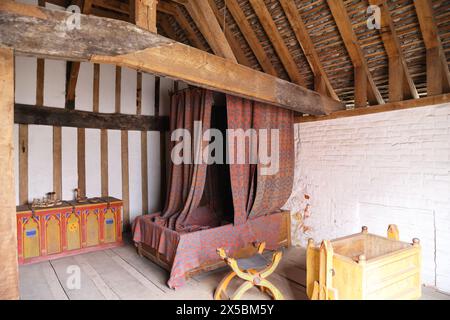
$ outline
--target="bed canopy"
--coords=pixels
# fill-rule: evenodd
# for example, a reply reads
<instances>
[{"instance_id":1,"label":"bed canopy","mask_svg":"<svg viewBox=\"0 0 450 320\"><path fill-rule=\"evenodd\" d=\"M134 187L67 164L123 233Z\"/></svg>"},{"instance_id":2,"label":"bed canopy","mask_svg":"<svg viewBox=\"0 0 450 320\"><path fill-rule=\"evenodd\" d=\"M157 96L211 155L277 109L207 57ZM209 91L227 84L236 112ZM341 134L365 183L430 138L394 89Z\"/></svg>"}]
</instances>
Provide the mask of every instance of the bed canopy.
<instances>
[{"instance_id":1,"label":"bed canopy","mask_svg":"<svg viewBox=\"0 0 450 320\"><path fill-rule=\"evenodd\" d=\"M265 166L259 157L251 158L262 147L248 141L255 141L248 138L243 146L233 142L229 135L220 151L227 155L225 162L208 164L204 161L177 163L171 160L168 188L164 211L141 216L135 220L133 228L133 238L140 252L170 270L169 287L176 288L182 286L189 274L204 267L217 264L220 260L216 253L216 248L225 247L230 255L237 254L252 243L265 241L268 248L275 249L287 243L286 235L288 226L284 224L286 217L281 210L291 193L293 180L294 165L293 116L292 111L229 95L226 96L226 108L214 105L213 92L205 89L189 88L173 94L171 104L171 133L182 128L191 138L197 134L203 135L211 128L218 130L224 135L230 132L254 132L258 141L264 140L269 147L268 153L279 153L276 162L277 170L272 174L263 173ZM193 143L186 144L181 154L184 158L187 148L192 154L194 159L199 159L204 152L209 152L210 142L202 139L194 139ZM240 148L245 148L245 162L236 160ZM276 129L278 141L268 141L275 138L268 133L272 129ZM170 147L172 152L179 141L172 141ZM187 138L185 133L182 142Z\"/></svg>"}]
</instances>

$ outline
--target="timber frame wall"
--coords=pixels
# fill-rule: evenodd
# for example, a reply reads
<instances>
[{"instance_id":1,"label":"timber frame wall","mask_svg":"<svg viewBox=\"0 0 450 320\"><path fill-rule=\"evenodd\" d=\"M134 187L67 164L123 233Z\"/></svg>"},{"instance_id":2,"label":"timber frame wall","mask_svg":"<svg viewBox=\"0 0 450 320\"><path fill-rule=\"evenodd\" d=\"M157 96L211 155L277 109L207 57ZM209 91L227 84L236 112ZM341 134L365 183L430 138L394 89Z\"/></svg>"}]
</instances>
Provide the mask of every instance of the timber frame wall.
<instances>
[{"instance_id":1,"label":"timber frame wall","mask_svg":"<svg viewBox=\"0 0 450 320\"><path fill-rule=\"evenodd\" d=\"M17 126L18 136L14 144L18 158L18 204L24 204L39 196L44 196L45 192L56 191L58 198L70 198L68 187L79 187L82 194L86 195L87 182L94 183L95 195L90 192L89 196L105 196L110 195L109 173L120 176L113 181L122 181L120 188L115 187L114 196L124 198L124 228L128 229L130 222L130 186L133 182L129 175L140 171L141 178L138 185L132 185L134 199L136 199L138 189L143 204L138 213L146 213L149 209L149 180L161 174L161 186L165 185L165 177L166 157L165 153L166 137L165 133L168 129L168 115L158 115L168 113L169 91L173 91L175 83L164 78L164 88L161 88L161 78L145 75L146 81L143 86L143 74L130 70L124 70L108 66L86 64L80 69L83 75L80 91L80 101L76 103L76 110L61 107L49 107L21 104L22 101L32 100L29 96L34 85L17 88L14 112L14 121ZM51 106L59 105L62 97L56 99L49 95L60 77L62 63L44 59L43 64L49 64L44 75L33 58L18 57L16 62L27 67L18 66L16 85L20 87L20 81L28 77L33 65L37 65L36 87L38 92L37 96L43 96ZM65 156L76 155L75 167L68 172L77 171L78 183L71 183L66 179L62 193L62 176L72 164L63 162L62 157L65 149ZM28 185L42 180L30 179L37 167L47 166L46 174L53 172L53 190L50 179L45 178L45 184L31 187ZM156 154L161 152L159 162L161 172L154 173L150 171L155 165L155 157L149 157L152 152L151 144L155 142ZM138 169L135 164L138 159L133 160L135 166L130 168L130 158L129 145L136 154L140 154ZM164 198L163 190L159 188L161 192L161 200L151 199L151 210L159 210L154 203L161 205ZM89 168L97 168L101 181L89 176ZM90 166L91 158L97 159L97 155L89 155L90 151L100 155L99 164ZM113 171L108 169L109 157L115 157L121 159L114 161ZM156 141L154 134L149 142L147 132L152 132L162 137ZM29 136L45 129L46 133L38 138ZM86 140L99 137L98 151L95 150L97 143ZM76 137L71 138L72 134L66 128L76 128ZM119 142L116 133L112 138L107 135L112 130L119 134ZM53 157L53 166L42 162ZM79 105L91 97L93 101L85 105ZM133 92L134 87L135 104L130 99ZM161 96L164 100L164 110L161 110ZM130 86L119 85L128 82L135 82ZM53 135L45 128L53 127ZM65 145L71 142L78 141L76 145ZM113 147L113 153L109 152L108 145ZM53 155L39 156L43 153L52 153ZM59 72L50 71L58 66ZM114 70L116 78L111 80L105 77L114 77ZM115 113L100 113L110 111L115 109ZM47 141L51 135L54 142ZM146 94L146 100L142 99L142 94ZM28 125L33 125L33 131L29 129ZM122 165L117 173L117 165ZM120 98L123 92L126 98ZM135 76L135 81L129 78ZM125 74L127 78L121 79Z\"/></svg>"}]
</instances>

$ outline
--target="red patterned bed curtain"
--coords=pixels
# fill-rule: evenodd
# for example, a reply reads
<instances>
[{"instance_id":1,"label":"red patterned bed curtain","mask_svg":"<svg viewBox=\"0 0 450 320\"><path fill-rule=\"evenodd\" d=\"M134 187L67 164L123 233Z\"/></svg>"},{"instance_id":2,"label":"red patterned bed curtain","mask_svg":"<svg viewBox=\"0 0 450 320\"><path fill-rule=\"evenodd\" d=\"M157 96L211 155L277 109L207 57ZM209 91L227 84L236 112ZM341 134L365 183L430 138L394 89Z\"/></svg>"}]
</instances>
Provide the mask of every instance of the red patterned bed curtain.
<instances>
[{"instance_id":1,"label":"red patterned bed curtain","mask_svg":"<svg viewBox=\"0 0 450 320\"><path fill-rule=\"evenodd\" d=\"M294 171L294 154L293 111L233 96L227 94L227 113L228 129L247 131L247 136L251 136L249 129L253 129L255 135L251 143L245 142L246 163L237 162L236 156L238 147L237 143L232 144L228 140L229 155L235 155L235 160L230 165L230 173L234 212L234 225L243 224L250 219L279 212L288 199L292 190ZM272 161L277 161L277 164L271 163L275 166L274 173L263 172L267 164L260 156L266 154L271 155ZM252 151L257 160L251 159Z\"/></svg>"},{"instance_id":2,"label":"red patterned bed curtain","mask_svg":"<svg viewBox=\"0 0 450 320\"><path fill-rule=\"evenodd\" d=\"M155 218L155 222L177 232L191 232L215 226L219 223L211 205L205 202L203 198L206 183L207 171L207 165L200 161L193 161L195 157L201 156L201 152L207 147L208 143L199 139L193 139L196 133L200 138L206 130L210 128L213 96L211 91L202 89L190 88L174 94L172 97L170 113L171 117L170 129L172 133L178 129L187 129L184 134L180 135L179 140L171 142L171 150L182 141L190 141L191 161L178 164L171 161L168 190L165 207L161 215ZM189 149L189 145L185 145L185 150ZM183 151L179 155L184 156Z\"/></svg>"}]
</instances>

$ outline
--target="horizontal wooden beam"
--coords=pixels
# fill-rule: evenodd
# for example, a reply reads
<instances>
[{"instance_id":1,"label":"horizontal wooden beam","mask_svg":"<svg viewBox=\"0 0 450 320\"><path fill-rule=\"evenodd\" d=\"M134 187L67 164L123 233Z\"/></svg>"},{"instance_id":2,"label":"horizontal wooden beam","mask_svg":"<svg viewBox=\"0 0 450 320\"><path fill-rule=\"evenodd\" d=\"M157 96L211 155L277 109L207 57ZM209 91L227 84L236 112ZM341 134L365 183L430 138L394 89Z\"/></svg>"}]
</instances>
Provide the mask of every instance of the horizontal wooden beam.
<instances>
[{"instance_id":1,"label":"horizontal wooden beam","mask_svg":"<svg viewBox=\"0 0 450 320\"><path fill-rule=\"evenodd\" d=\"M56 11L18 3L8 0L2 0L0 4L0 46L12 47L18 53L37 57L112 64L158 75L167 76L194 85L267 103L307 114L319 115L343 109L343 104L306 88L235 63L225 59L188 46L147 31L126 22L93 16L80 15L80 28L69 29L64 26L72 14L64 11Z\"/></svg>"},{"instance_id":2,"label":"horizontal wooden beam","mask_svg":"<svg viewBox=\"0 0 450 320\"><path fill-rule=\"evenodd\" d=\"M385 104L353 109L347 110L338 111L325 116L302 116L296 117L295 122L299 123L317 121L321 121L342 118L372 114L377 113L401 110L406 109L436 105L442 104L450 102L450 94L443 94L439 95L421 98L388 103Z\"/></svg>"},{"instance_id":3,"label":"horizontal wooden beam","mask_svg":"<svg viewBox=\"0 0 450 320\"><path fill-rule=\"evenodd\" d=\"M169 121L167 116L146 116L140 115L110 114L73 110L60 108L40 107L29 105L15 104L14 117L14 122L18 124L26 124L43 125L63 127L92 128L101 129L129 130L144 131L167 131L169 127Z\"/></svg>"}]
</instances>

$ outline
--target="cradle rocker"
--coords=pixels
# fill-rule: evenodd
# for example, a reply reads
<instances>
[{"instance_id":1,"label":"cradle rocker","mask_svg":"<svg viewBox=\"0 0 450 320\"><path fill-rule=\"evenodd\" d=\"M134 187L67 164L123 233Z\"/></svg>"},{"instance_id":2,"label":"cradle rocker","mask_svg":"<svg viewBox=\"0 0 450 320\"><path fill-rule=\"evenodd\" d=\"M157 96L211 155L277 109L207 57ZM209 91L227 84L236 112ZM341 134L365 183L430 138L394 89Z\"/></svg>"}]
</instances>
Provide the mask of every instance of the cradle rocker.
<instances>
[{"instance_id":1,"label":"cradle rocker","mask_svg":"<svg viewBox=\"0 0 450 320\"><path fill-rule=\"evenodd\" d=\"M283 296L279 290L269 281L267 279L276 269L282 257L282 252L278 251L273 254L271 262L262 255L265 248L265 242L263 242L258 245L258 249L256 254L248 258L242 259L235 259L228 256L223 248L218 248L217 253L232 270L231 272L224 277L218 286L215 292L214 297L215 300L220 300L224 299L237 300L241 299L244 293L250 289L256 287L269 295L276 300L283 300ZM226 290L231 281L236 276L246 281L236 290L236 292L230 297L226 294Z\"/></svg>"}]
</instances>

